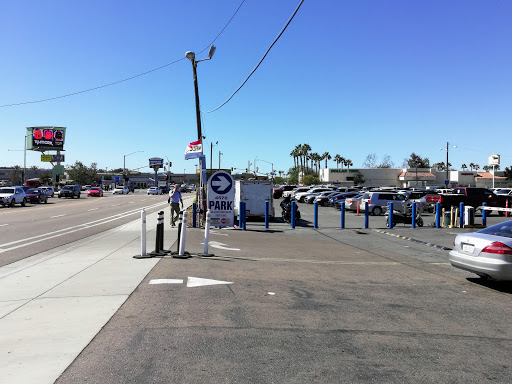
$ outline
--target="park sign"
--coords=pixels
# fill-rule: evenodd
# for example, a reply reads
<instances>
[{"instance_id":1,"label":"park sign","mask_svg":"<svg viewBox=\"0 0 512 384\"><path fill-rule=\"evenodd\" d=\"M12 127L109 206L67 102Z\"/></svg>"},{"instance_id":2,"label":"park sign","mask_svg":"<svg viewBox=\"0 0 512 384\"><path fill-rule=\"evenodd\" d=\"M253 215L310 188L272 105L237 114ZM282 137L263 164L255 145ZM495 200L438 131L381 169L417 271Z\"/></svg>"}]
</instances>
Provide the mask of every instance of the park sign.
<instances>
[{"instance_id":1,"label":"park sign","mask_svg":"<svg viewBox=\"0 0 512 384\"><path fill-rule=\"evenodd\" d=\"M234 225L234 203L235 187L233 177L228 173L221 171L217 171L208 179L208 209L210 212L210 224L213 226L225 227Z\"/></svg>"},{"instance_id":2,"label":"park sign","mask_svg":"<svg viewBox=\"0 0 512 384\"><path fill-rule=\"evenodd\" d=\"M26 149L39 151L54 150L61 151L64 147L65 135L66 127L42 126L37 127L26 127Z\"/></svg>"},{"instance_id":3,"label":"park sign","mask_svg":"<svg viewBox=\"0 0 512 384\"><path fill-rule=\"evenodd\" d=\"M159 168L163 168L163 160L162 158L158 158L154 157L156 158L150 158L149 161L149 167L155 170L156 171L158 171Z\"/></svg>"}]
</instances>

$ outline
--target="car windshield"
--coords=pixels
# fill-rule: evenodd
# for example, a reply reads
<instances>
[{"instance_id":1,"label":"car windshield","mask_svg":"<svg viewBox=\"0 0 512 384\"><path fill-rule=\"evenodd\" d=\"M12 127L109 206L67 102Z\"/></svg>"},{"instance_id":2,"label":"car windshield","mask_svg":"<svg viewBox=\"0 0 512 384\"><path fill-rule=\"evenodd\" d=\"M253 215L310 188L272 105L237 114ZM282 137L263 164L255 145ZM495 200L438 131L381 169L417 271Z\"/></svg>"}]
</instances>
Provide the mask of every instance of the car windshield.
<instances>
[{"instance_id":1,"label":"car windshield","mask_svg":"<svg viewBox=\"0 0 512 384\"><path fill-rule=\"evenodd\" d=\"M90 189L90 190L97 191L101 190L100 189L99 187L93 187L91 188Z\"/></svg>"},{"instance_id":2,"label":"car windshield","mask_svg":"<svg viewBox=\"0 0 512 384\"><path fill-rule=\"evenodd\" d=\"M503 237L512 238L512 221L508 221L503 223L497 224L487 228L481 230L476 233L478 233Z\"/></svg>"},{"instance_id":3,"label":"car windshield","mask_svg":"<svg viewBox=\"0 0 512 384\"><path fill-rule=\"evenodd\" d=\"M510 192L510 190L507 190L503 189L505 190L501 190L497 192L495 193L497 194L503 194L508 195Z\"/></svg>"},{"instance_id":4,"label":"car windshield","mask_svg":"<svg viewBox=\"0 0 512 384\"><path fill-rule=\"evenodd\" d=\"M12 194L16 193L15 192L14 188L0 188L0 193Z\"/></svg>"},{"instance_id":5,"label":"car windshield","mask_svg":"<svg viewBox=\"0 0 512 384\"><path fill-rule=\"evenodd\" d=\"M39 194L40 192L40 190L36 189L30 189L25 193L30 194Z\"/></svg>"},{"instance_id":6,"label":"car windshield","mask_svg":"<svg viewBox=\"0 0 512 384\"><path fill-rule=\"evenodd\" d=\"M66 190L71 190L74 188L71 186L65 186L61 189Z\"/></svg>"}]
</instances>

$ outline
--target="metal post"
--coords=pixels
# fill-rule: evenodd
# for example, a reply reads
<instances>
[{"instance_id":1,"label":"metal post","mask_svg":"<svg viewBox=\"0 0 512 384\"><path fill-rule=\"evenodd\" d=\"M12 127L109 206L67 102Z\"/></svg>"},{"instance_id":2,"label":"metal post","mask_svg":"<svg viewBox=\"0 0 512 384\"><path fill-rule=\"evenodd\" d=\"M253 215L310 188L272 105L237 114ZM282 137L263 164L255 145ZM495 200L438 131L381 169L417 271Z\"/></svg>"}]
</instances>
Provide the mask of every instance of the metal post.
<instances>
[{"instance_id":1,"label":"metal post","mask_svg":"<svg viewBox=\"0 0 512 384\"><path fill-rule=\"evenodd\" d=\"M292 201L291 204L291 214L290 212L291 218L291 228L294 229L295 227L296 214L295 213L295 206L296 202L294 201Z\"/></svg>"},{"instance_id":2,"label":"metal post","mask_svg":"<svg viewBox=\"0 0 512 384\"><path fill-rule=\"evenodd\" d=\"M269 201L265 201L265 228L268 229L269 227L269 215L270 203Z\"/></svg>"},{"instance_id":3,"label":"metal post","mask_svg":"<svg viewBox=\"0 0 512 384\"><path fill-rule=\"evenodd\" d=\"M486 226L486 210L484 209L483 208L487 205L485 202L482 205L482 225L485 226Z\"/></svg>"},{"instance_id":4,"label":"metal post","mask_svg":"<svg viewBox=\"0 0 512 384\"><path fill-rule=\"evenodd\" d=\"M199 254L199 256L208 257L214 256L214 254L210 253L208 253L209 239L209 233L211 221L211 214L209 209L206 213L205 231L204 236L204 249L202 254Z\"/></svg>"},{"instance_id":5,"label":"metal post","mask_svg":"<svg viewBox=\"0 0 512 384\"><path fill-rule=\"evenodd\" d=\"M179 256L184 256L185 251L186 237L186 233L188 217L188 212L185 210L183 213L183 224L181 228L181 241L179 251Z\"/></svg>"},{"instance_id":6,"label":"metal post","mask_svg":"<svg viewBox=\"0 0 512 384\"><path fill-rule=\"evenodd\" d=\"M411 224L412 228L416 228L416 211L417 207L416 206L416 202L413 202L412 205L412 210L411 214L412 214L411 220Z\"/></svg>"},{"instance_id":7,"label":"metal post","mask_svg":"<svg viewBox=\"0 0 512 384\"><path fill-rule=\"evenodd\" d=\"M441 206L440 202L437 202L436 205L436 228L440 228L441 226L440 224Z\"/></svg>"},{"instance_id":8,"label":"metal post","mask_svg":"<svg viewBox=\"0 0 512 384\"><path fill-rule=\"evenodd\" d=\"M197 203L195 202L193 202L193 228L196 228L197 222Z\"/></svg>"},{"instance_id":9,"label":"metal post","mask_svg":"<svg viewBox=\"0 0 512 384\"><path fill-rule=\"evenodd\" d=\"M369 228L369 205L367 200L365 203L365 229Z\"/></svg>"},{"instance_id":10,"label":"metal post","mask_svg":"<svg viewBox=\"0 0 512 384\"><path fill-rule=\"evenodd\" d=\"M143 208L141 212L141 256L146 256L146 212L144 208Z\"/></svg>"},{"instance_id":11,"label":"metal post","mask_svg":"<svg viewBox=\"0 0 512 384\"><path fill-rule=\"evenodd\" d=\"M314 228L317 229L318 227L318 202L314 202Z\"/></svg>"},{"instance_id":12,"label":"metal post","mask_svg":"<svg viewBox=\"0 0 512 384\"><path fill-rule=\"evenodd\" d=\"M345 227L345 204L344 200L341 204L341 220L340 225L341 229L344 229Z\"/></svg>"},{"instance_id":13,"label":"metal post","mask_svg":"<svg viewBox=\"0 0 512 384\"><path fill-rule=\"evenodd\" d=\"M243 203L241 200L239 203L239 207L238 224L239 228L242 229L243 225L243 207L244 209Z\"/></svg>"},{"instance_id":14,"label":"metal post","mask_svg":"<svg viewBox=\"0 0 512 384\"><path fill-rule=\"evenodd\" d=\"M389 203L388 214L388 228L390 228L390 229L394 227L393 216L393 203L391 202Z\"/></svg>"},{"instance_id":15,"label":"metal post","mask_svg":"<svg viewBox=\"0 0 512 384\"><path fill-rule=\"evenodd\" d=\"M246 231L246 204L245 202L241 202L243 203L243 215L242 230Z\"/></svg>"},{"instance_id":16,"label":"metal post","mask_svg":"<svg viewBox=\"0 0 512 384\"><path fill-rule=\"evenodd\" d=\"M459 206L460 218L459 225L460 223L459 227L462 228L464 227L464 204L462 201Z\"/></svg>"}]
</instances>

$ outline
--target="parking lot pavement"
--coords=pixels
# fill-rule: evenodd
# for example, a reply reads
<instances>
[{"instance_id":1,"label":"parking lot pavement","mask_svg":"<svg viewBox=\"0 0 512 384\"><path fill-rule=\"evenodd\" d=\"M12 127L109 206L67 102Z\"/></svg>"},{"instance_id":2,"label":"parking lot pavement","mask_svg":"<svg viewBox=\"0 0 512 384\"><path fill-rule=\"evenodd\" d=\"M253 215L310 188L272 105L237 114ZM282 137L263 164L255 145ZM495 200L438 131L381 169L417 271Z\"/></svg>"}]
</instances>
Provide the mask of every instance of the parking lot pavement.
<instances>
[{"instance_id":1,"label":"parking lot pavement","mask_svg":"<svg viewBox=\"0 0 512 384\"><path fill-rule=\"evenodd\" d=\"M512 351L509 294L505 285L487 286L479 283L478 279L469 279L440 262L447 252L411 242L411 248L404 248L402 241L370 229L353 228L342 230L332 227L314 230L306 225L294 230L277 220L267 231L262 221L249 222L248 231L212 228L209 245L213 257L195 256L203 251L204 231L190 228L187 232L186 249L194 256L188 259L162 258L116 314L59 379L56 383L215 383L219 382L346 383L386 382L422 383L512 382L509 356ZM440 259L419 256L422 250L438 254ZM425 236L437 236L430 228Z\"/></svg>"}]
</instances>

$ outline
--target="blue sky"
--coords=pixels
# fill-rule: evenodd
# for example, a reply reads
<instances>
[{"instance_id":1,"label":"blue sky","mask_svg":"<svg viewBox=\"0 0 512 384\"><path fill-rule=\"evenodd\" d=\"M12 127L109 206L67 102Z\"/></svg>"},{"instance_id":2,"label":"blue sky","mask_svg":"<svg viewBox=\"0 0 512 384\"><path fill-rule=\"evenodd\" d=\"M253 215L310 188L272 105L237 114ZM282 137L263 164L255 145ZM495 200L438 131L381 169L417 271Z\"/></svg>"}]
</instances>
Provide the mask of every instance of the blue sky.
<instances>
[{"instance_id":1,"label":"blue sky","mask_svg":"<svg viewBox=\"0 0 512 384\"><path fill-rule=\"evenodd\" d=\"M379 163L387 154L398 168L412 152L430 158L431 164L446 160L446 142L458 146L449 150L450 162L456 168L472 162L485 166L490 153L501 154L502 169L512 164L510 145L512 137L512 2L495 0L425 1L395 0L305 1L292 22L254 75L230 102L216 112L202 114L206 158L210 164L210 142L219 142L213 153L214 168L222 151L221 167L245 168L256 159L260 172L269 172L272 162L276 170L286 170L294 164L289 154L297 144L308 143L314 152L336 154L351 159L355 167L361 167L368 154L375 154ZM169 158L174 173L193 172L198 160L183 160L186 145L197 139L192 68L184 52L195 51L199 60L207 56L209 45L221 32L243 0L151 1L31 1L1 0L0 27L2 59L0 63L0 106L61 96L122 80L177 61L159 70L116 85L51 101L0 108L0 123L3 136L0 146L0 166L23 165L23 143L26 126L66 126L66 166L78 161L109 169L122 167L124 155L142 150L125 158L127 168L147 167L149 157ZM248 76L294 12L300 0L247 0L215 43L217 50L212 60L197 64L201 110L210 111L224 102ZM27 166L45 166L37 152L28 151Z\"/></svg>"}]
</instances>

